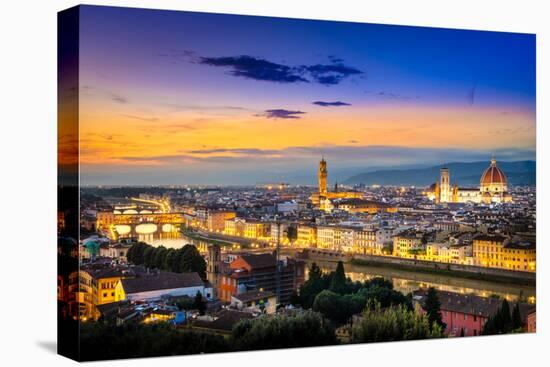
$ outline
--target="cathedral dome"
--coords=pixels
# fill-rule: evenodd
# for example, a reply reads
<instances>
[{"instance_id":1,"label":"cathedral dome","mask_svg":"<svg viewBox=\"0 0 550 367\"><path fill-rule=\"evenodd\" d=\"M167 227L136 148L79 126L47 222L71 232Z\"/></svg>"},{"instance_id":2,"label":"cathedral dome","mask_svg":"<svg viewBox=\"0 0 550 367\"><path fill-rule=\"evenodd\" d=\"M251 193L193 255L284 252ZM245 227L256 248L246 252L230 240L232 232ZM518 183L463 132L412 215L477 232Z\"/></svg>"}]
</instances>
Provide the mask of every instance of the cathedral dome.
<instances>
[{"instance_id":1,"label":"cathedral dome","mask_svg":"<svg viewBox=\"0 0 550 367\"><path fill-rule=\"evenodd\" d=\"M507 185L507 179L504 173L496 164L496 160L493 158L491 161L491 165L485 170L481 177L480 182L481 186L502 185Z\"/></svg>"}]
</instances>

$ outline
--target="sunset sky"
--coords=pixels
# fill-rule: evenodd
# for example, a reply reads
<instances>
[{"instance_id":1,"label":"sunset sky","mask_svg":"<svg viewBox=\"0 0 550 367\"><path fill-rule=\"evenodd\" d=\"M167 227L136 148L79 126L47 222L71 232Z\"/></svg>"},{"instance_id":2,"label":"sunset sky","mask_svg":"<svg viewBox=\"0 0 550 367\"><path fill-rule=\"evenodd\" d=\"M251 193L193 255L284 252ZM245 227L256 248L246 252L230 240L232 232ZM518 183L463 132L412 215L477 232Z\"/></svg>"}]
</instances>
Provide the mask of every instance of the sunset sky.
<instances>
[{"instance_id":1,"label":"sunset sky","mask_svg":"<svg viewBox=\"0 0 550 367\"><path fill-rule=\"evenodd\" d=\"M314 183L318 161L323 154L329 163L329 181L377 168L489 160L492 153L501 161L535 159L535 35L256 17L82 6L80 25L80 151L82 184L254 184L260 182Z\"/></svg>"}]
</instances>

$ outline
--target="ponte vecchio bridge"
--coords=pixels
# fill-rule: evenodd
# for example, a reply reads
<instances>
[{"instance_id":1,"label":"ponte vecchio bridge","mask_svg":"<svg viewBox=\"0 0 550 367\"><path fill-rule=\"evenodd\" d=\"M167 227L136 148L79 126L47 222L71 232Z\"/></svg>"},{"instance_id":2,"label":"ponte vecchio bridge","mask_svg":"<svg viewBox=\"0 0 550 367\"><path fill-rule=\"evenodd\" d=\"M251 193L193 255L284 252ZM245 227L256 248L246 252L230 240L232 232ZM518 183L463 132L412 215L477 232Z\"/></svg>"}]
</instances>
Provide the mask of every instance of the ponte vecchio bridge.
<instances>
[{"instance_id":1,"label":"ponte vecchio bridge","mask_svg":"<svg viewBox=\"0 0 550 367\"><path fill-rule=\"evenodd\" d=\"M106 232L111 238L130 237L136 237L140 235L164 235L169 236L178 233L181 226L187 222L184 213L153 213L149 212L143 213L122 213L118 214L113 212L101 212L97 214L97 229Z\"/></svg>"}]
</instances>

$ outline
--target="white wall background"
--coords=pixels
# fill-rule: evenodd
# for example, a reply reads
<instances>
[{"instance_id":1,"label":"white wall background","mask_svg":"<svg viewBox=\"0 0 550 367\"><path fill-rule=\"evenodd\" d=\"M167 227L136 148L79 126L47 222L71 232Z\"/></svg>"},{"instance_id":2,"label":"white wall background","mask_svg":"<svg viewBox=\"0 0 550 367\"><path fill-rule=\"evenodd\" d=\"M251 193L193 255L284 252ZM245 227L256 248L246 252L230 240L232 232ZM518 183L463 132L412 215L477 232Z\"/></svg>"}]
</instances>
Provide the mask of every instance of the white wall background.
<instances>
[{"instance_id":1,"label":"white wall background","mask_svg":"<svg viewBox=\"0 0 550 367\"><path fill-rule=\"evenodd\" d=\"M0 14L0 92L2 96L0 107L1 190L2 198L0 249L2 260L0 264L2 295L0 302L0 365L15 365L66 366L74 363L55 354L56 322L55 264L56 210L56 11L75 5L76 1L52 0L35 1L9 0L2 2ZM550 332L549 283L548 218L549 203L548 175L549 138L548 90L550 72L548 2L541 0L446 0L353 1L243 0L220 1L198 0L139 0L99 1L89 3L113 5L338 20L537 33L538 55L538 124L537 128L538 154L538 328L538 335L526 335L392 343L201 356L176 357L151 360L130 360L100 363L96 365L138 366L195 364L224 366L241 365L279 366L290 365L338 366L344 363L359 365L455 366L474 365L479 366L546 365Z\"/></svg>"}]
</instances>

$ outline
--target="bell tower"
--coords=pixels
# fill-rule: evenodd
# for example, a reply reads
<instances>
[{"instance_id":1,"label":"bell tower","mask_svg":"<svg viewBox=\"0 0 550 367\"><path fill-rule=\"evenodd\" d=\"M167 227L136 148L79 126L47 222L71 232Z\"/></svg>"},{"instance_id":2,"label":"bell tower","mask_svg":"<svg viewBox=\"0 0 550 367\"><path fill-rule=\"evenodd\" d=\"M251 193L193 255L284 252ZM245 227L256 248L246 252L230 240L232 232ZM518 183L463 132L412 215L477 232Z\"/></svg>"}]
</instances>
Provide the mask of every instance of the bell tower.
<instances>
[{"instance_id":1,"label":"bell tower","mask_svg":"<svg viewBox=\"0 0 550 367\"><path fill-rule=\"evenodd\" d=\"M319 179L319 195L325 195L327 192L327 164L323 157L319 164L318 181Z\"/></svg>"}]
</instances>

